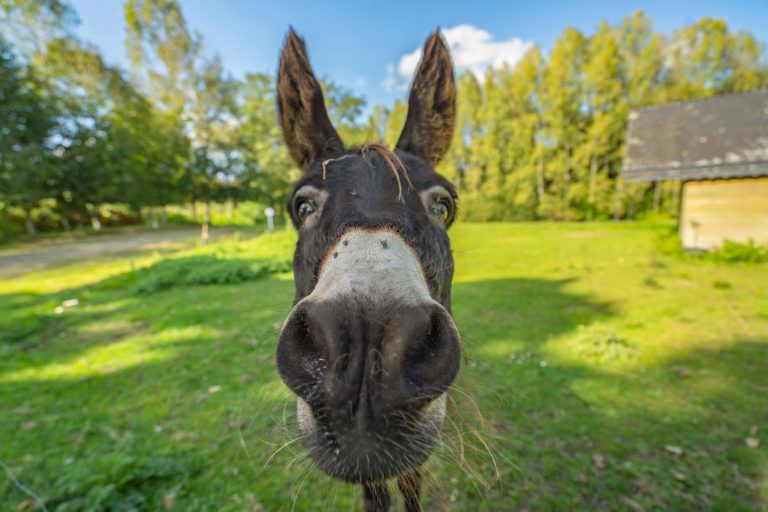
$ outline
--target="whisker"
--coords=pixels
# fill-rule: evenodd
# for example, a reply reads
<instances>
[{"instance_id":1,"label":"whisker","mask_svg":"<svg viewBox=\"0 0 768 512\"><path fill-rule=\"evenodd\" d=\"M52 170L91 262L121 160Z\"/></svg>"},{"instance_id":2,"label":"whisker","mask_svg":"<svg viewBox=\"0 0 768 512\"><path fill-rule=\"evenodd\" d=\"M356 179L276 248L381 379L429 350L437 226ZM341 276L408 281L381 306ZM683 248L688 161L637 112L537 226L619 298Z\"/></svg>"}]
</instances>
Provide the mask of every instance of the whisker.
<instances>
[{"instance_id":1,"label":"whisker","mask_svg":"<svg viewBox=\"0 0 768 512\"><path fill-rule=\"evenodd\" d=\"M303 434L299 436L286 442L271 454L264 464L264 468L271 462L276 455L286 448L292 445L296 442L305 438L307 436Z\"/></svg>"}]
</instances>

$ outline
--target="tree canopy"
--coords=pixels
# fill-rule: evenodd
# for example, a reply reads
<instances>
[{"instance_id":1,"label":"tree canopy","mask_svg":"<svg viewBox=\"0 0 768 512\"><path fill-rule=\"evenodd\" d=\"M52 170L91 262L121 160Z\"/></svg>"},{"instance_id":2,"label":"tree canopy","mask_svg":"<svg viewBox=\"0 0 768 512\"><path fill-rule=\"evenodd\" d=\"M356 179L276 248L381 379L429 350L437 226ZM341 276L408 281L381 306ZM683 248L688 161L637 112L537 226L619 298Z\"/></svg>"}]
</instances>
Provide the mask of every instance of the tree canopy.
<instances>
[{"instance_id":1,"label":"tree canopy","mask_svg":"<svg viewBox=\"0 0 768 512\"><path fill-rule=\"evenodd\" d=\"M66 0L0 0L0 169L0 229L15 222L30 231L102 224L104 205L120 205L136 220L149 208L172 205L253 200L280 208L299 172L286 153L276 118L273 76L253 72L238 80L228 74L221 57L208 51L202 37L188 26L178 0L126 0L124 7L126 30L125 50L131 64L129 71L107 64L96 48L74 36L78 14ZM633 218L655 209L675 214L675 184L629 184L622 181L621 170L627 116L632 108L768 87L768 65L765 45L748 32L733 32L723 20L705 17L668 35L654 31L652 21L639 10L615 26L601 22L590 35L568 26L548 53L534 45L514 67L489 68L481 79L470 71L458 77L458 117L452 147L437 170L453 180L461 192L463 218L476 220ZM326 79L323 86L330 116L347 145L384 140L394 146L405 119L406 102L368 107L365 99Z\"/></svg>"}]
</instances>

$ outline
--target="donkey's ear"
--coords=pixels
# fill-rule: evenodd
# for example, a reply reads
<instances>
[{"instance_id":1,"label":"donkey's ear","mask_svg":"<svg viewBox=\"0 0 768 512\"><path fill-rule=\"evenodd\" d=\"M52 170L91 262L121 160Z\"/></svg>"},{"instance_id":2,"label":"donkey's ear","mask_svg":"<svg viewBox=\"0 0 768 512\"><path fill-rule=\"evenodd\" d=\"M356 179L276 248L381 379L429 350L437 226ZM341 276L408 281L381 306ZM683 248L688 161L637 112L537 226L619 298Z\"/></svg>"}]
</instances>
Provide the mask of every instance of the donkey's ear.
<instances>
[{"instance_id":1,"label":"donkey's ear","mask_svg":"<svg viewBox=\"0 0 768 512\"><path fill-rule=\"evenodd\" d=\"M438 30L431 34L425 43L422 57L415 75L409 98L408 111L405 125L397 144L398 149L420 156L429 164L434 167L444 155L448 148L452 139L456 112L456 88L451 60L448 48Z\"/></svg>"},{"instance_id":2,"label":"donkey's ear","mask_svg":"<svg viewBox=\"0 0 768 512\"><path fill-rule=\"evenodd\" d=\"M325 105L321 87L314 75L308 58L304 41L290 28L281 53L277 82L277 100L280 121L285 142L291 156L305 171L314 160L324 156L336 154L344 150L343 142L330 121Z\"/></svg>"}]
</instances>

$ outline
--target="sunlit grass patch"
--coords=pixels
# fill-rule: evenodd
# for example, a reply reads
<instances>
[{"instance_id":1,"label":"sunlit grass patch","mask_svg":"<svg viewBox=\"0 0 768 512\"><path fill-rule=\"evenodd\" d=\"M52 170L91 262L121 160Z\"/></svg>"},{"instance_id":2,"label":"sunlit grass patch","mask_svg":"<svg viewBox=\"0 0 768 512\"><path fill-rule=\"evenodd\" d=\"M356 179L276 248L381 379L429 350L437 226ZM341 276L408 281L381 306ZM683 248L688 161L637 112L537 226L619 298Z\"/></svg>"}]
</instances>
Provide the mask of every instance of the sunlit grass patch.
<instances>
[{"instance_id":1,"label":"sunlit grass patch","mask_svg":"<svg viewBox=\"0 0 768 512\"><path fill-rule=\"evenodd\" d=\"M182 329L168 329L158 333L133 336L118 342L111 342L93 347L79 353L72 359L12 372L0 374L0 382L37 381L76 379L83 379L91 376L108 374L141 365L167 360L175 354L174 344L179 344L189 340L212 339L214 332L198 327L191 327Z\"/></svg>"}]
</instances>

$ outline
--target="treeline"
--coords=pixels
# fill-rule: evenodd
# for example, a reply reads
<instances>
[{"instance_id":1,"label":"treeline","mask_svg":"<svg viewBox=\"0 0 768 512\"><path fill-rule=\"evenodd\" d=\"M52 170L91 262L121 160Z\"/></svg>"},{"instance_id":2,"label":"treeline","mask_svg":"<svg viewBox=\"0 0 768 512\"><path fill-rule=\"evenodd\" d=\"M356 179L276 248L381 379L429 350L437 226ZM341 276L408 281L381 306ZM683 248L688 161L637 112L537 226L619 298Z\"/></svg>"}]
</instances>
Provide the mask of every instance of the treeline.
<instances>
[{"instance_id":1,"label":"treeline","mask_svg":"<svg viewBox=\"0 0 768 512\"><path fill-rule=\"evenodd\" d=\"M203 39L188 28L177 0L127 0L123 6L127 31L125 46L132 67L125 71L108 64L94 47L73 36L78 16L65 0L0 0L0 237L24 226L29 233L42 229L69 229L80 226L100 227L105 222L138 222L147 211L156 212L167 205L201 205L198 215L205 225L210 221L210 204L255 200L281 209L290 183L299 173L285 153L276 119L273 78L261 73L248 74L243 80L235 80L225 71L221 58L206 51ZM366 102L331 82L325 83L330 113L342 132L352 137L364 130L358 122Z\"/></svg>"},{"instance_id":2,"label":"treeline","mask_svg":"<svg viewBox=\"0 0 768 512\"><path fill-rule=\"evenodd\" d=\"M439 169L460 185L463 216L476 220L633 218L650 211L661 210L676 216L679 184L647 184L625 183L621 178L625 130L630 109L666 102L689 100L768 87L768 65L765 47L747 32L732 33L723 20L703 18L667 37L654 31L650 18L638 11L615 27L602 22L593 35L586 35L573 28L567 28L547 55L534 46L513 69L488 70L481 84L471 73L460 77L458 126L450 153ZM392 112L395 130L405 113L405 104L397 103Z\"/></svg>"},{"instance_id":3,"label":"treeline","mask_svg":"<svg viewBox=\"0 0 768 512\"><path fill-rule=\"evenodd\" d=\"M226 72L220 57L207 51L201 37L189 29L177 0L127 0L123 6L127 33L125 47L131 66L126 71L107 64L95 48L74 36L78 16L65 0L0 0L0 236L14 229L64 229L113 221L132 222L167 205L203 205L203 224L210 222L209 204L253 200L280 208L298 172L283 148L276 116L272 76L256 72L238 81ZM705 18L667 37L654 31L649 18L637 12L615 28L602 23L592 37L568 27L547 56L534 46L516 67L489 70L481 83L470 73L459 76L459 117L453 147L438 169L456 182L462 192L462 217L475 220L631 218L654 209L674 213L675 187L624 183L620 176L624 132L629 108L768 87L765 47L747 33L732 33L723 21ZM375 105L365 119L365 100L331 82L324 83L332 119L347 144L383 139L392 144L404 122L406 104L397 101L391 108Z\"/></svg>"}]
</instances>

